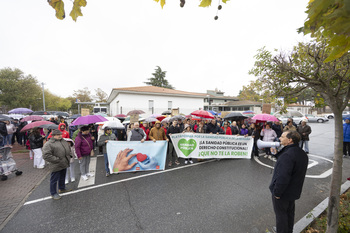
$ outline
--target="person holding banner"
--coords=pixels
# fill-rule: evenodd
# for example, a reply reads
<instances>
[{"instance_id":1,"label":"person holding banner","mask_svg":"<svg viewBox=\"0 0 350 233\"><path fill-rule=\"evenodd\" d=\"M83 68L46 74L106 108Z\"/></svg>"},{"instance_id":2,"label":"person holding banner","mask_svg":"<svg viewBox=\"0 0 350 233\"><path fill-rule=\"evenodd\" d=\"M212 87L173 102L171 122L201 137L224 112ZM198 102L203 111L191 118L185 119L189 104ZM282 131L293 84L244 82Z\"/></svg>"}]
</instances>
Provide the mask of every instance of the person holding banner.
<instances>
[{"instance_id":1,"label":"person holding banner","mask_svg":"<svg viewBox=\"0 0 350 233\"><path fill-rule=\"evenodd\" d=\"M143 129L141 128L140 127L138 122L135 122L134 124L134 128L129 132L128 136L127 141L141 141L142 144L145 141L147 136Z\"/></svg>"},{"instance_id":2,"label":"person holding banner","mask_svg":"<svg viewBox=\"0 0 350 233\"><path fill-rule=\"evenodd\" d=\"M209 124L208 123L207 129L207 133L212 134L224 134L224 131L216 124L216 120L214 119L213 118Z\"/></svg>"},{"instance_id":3,"label":"person holding banner","mask_svg":"<svg viewBox=\"0 0 350 233\"><path fill-rule=\"evenodd\" d=\"M181 133L179 125L177 120L175 120L171 123L173 124L168 128L167 133L167 137L169 138L168 149L168 162L169 160L168 166L171 167L173 163L173 160L175 160L174 164L178 165L181 163L178 161L178 157L175 150L170 136L171 136L172 134Z\"/></svg>"},{"instance_id":4,"label":"person holding banner","mask_svg":"<svg viewBox=\"0 0 350 233\"><path fill-rule=\"evenodd\" d=\"M231 129L228 125L228 124L227 120L225 123L224 121L223 127L220 127L225 131L223 132L227 135L232 135L232 133Z\"/></svg>"},{"instance_id":5,"label":"person holding banner","mask_svg":"<svg viewBox=\"0 0 350 233\"><path fill-rule=\"evenodd\" d=\"M104 130L104 134L100 136L99 141L98 139L97 145L102 147L104 158L105 164L106 176L107 178L110 174L109 164L108 159L106 147L107 143L111 140L112 141L116 141L117 139L114 133L112 133L112 129L108 127L105 127Z\"/></svg>"},{"instance_id":6,"label":"person holding banner","mask_svg":"<svg viewBox=\"0 0 350 233\"><path fill-rule=\"evenodd\" d=\"M165 140L169 141L166 135L164 130L161 126L161 122L160 121L156 121L155 125L156 126L152 128L149 134L149 139L153 141L154 142L156 142L158 140Z\"/></svg>"},{"instance_id":7,"label":"person holding banner","mask_svg":"<svg viewBox=\"0 0 350 233\"><path fill-rule=\"evenodd\" d=\"M184 128L184 132L182 133L193 133L191 126L188 124L186 124ZM184 163L187 164L188 164L188 162L192 164L193 164L193 162L192 158L186 158Z\"/></svg>"}]
</instances>

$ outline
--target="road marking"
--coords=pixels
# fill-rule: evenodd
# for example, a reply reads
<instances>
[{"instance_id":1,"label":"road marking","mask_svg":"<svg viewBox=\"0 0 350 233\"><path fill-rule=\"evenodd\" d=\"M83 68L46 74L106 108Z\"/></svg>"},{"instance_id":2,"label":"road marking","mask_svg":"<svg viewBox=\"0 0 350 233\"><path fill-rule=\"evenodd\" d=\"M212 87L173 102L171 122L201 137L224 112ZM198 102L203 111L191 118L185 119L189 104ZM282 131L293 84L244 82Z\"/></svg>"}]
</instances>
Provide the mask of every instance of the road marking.
<instances>
[{"instance_id":1,"label":"road marking","mask_svg":"<svg viewBox=\"0 0 350 233\"><path fill-rule=\"evenodd\" d=\"M93 174L94 175L93 177L89 177L89 179L85 181L80 176L79 185L78 183L78 188L86 187L87 186L94 185L95 183L95 174L97 162L97 158L96 157L92 157L90 161L89 168L89 172Z\"/></svg>"},{"instance_id":2,"label":"road marking","mask_svg":"<svg viewBox=\"0 0 350 233\"><path fill-rule=\"evenodd\" d=\"M93 186L88 187L66 193L60 194L62 196L72 195L73 194L83 192L89 190L96 189L102 187L111 185L124 182L138 179L146 177L160 174L175 171L177 170L191 167L216 161L215 159L211 160L201 162L179 167L161 171L158 171L151 173L125 179L111 182ZM28 205L41 202L46 200L53 199L51 198L53 197L50 196L42 198L26 202L22 205Z\"/></svg>"},{"instance_id":3,"label":"road marking","mask_svg":"<svg viewBox=\"0 0 350 233\"><path fill-rule=\"evenodd\" d=\"M307 178L319 178L317 179L325 178L332 174L332 168L319 175L306 175ZM260 161L258 157L254 156L254 160L261 165L267 167L271 169L274 169L274 167L266 164ZM308 156L310 156L325 160L331 163L333 163L333 161L329 159L316 155L308 154ZM318 163L317 161L309 159L311 160L308 161L312 161L312 163L308 165L308 169L312 167L317 165Z\"/></svg>"}]
</instances>

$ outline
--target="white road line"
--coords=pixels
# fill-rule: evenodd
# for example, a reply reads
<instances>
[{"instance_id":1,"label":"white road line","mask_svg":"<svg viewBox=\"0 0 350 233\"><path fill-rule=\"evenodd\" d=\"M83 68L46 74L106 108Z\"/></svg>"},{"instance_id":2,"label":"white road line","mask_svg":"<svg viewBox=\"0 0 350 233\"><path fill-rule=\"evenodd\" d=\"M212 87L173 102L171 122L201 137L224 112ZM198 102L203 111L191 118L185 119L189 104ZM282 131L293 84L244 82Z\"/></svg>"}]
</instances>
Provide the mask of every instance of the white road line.
<instances>
[{"instance_id":1,"label":"white road line","mask_svg":"<svg viewBox=\"0 0 350 233\"><path fill-rule=\"evenodd\" d=\"M332 168L319 175L306 175L307 178L325 178L332 174ZM254 160L261 165L267 167L271 169L274 169L274 167L266 164L262 162L257 158L259 157L254 156ZM310 156L325 160L331 163L333 163L333 161L329 159L316 155L307 154ZM310 159L309 161L312 161L312 163L308 165L308 169L318 164L318 163L319 162ZM315 164L316 162L317 164Z\"/></svg>"},{"instance_id":2,"label":"white road line","mask_svg":"<svg viewBox=\"0 0 350 233\"><path fill-rule=\"evenodd\" d=\"M89 177L89 179L85 181L80 176L79 185L78 183L78 188L86 187L87 186L94 185L95 183L95 174L97 162L97 158L96 157L92 157L90 161L89 168L89 172L93 174L94 175L93 177Z\"/></svg>"},{"instance_id":3,"label":"white road line","mask_svg":"<svg viewBox=\"0 0 350 233\"><path fill-rule=\"evenodd\" d=\"M77 190L62 194L59 195L64 196L75 194L89 190L96 189L102 187L111 185L124 182L142 178L146 177L174 171L181 169L188 168L190 167L208 163L216 161L217 160L209 160L207 161L201 162L188 165L170 169L156 172L142 175L125 179L102 184L94 186L92 186ZM40 198L32 201L25 202L24 205L28 205L41 202L47 200L52 199L51 196L47 196L49 197Z\"/></svg>"}]
</instances>

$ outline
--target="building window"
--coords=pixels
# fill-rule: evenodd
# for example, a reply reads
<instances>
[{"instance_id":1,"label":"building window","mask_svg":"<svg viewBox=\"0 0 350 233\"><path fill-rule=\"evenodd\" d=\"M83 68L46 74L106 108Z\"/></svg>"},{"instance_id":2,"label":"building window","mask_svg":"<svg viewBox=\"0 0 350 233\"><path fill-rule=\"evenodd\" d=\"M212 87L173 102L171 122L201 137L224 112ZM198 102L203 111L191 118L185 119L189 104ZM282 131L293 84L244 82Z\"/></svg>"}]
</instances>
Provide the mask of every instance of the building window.
<instances>
[{"instance_id":1,"label":"building window","mask_svg":"<svg viewBox=\"0 0 350 233\"><path fill-rule=\"evenodd\" d=\"M172 101L168 101L168 110L171 110L172 108Z\"/></svg>"},{"instance_id":2,"label":"building window","mask_svg":"<svg viewBox=\"0 0 350 233\"><path fill-rule=\"evenodd\" d=\"M152 110L154 107L154 100L149 100L149 110Z\"/></svg>"}]
</instances>

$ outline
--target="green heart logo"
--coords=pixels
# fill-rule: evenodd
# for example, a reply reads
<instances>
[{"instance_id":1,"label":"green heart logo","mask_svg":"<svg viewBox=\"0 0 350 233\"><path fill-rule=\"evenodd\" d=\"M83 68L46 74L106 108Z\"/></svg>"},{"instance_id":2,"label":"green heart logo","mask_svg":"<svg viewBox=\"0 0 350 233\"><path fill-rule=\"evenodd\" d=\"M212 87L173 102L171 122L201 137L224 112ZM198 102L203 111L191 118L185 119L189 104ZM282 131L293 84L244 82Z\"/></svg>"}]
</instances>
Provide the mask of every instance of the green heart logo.
<instances>
[{"instance_id":1,"label":"green heart logo","mask_svg":"<svg viewBox=\"0 0 350 233\"><path fill-rule=\"evenodd\" d=\"M196 140L192 139L188 140L184 139L180 139L178 143L178 146L181 151L186 157L190 155L195 149L197 145L197 144Z\"/></svg>"}]
</instances>

